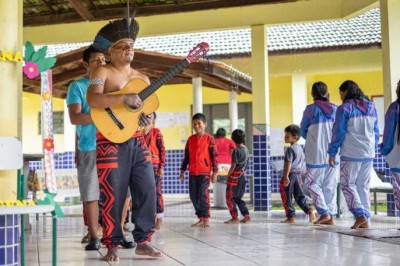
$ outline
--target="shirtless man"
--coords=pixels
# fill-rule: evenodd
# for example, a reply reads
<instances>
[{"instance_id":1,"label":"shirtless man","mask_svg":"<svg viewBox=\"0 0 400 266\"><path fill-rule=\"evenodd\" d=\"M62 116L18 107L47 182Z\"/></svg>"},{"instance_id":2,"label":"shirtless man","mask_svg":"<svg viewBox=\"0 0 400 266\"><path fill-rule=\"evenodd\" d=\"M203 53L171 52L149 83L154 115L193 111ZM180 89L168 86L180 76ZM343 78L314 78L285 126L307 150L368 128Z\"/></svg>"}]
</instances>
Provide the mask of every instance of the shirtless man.
<instances>
[{"instance_id":1,"label":"shirtless man","mask_svg":"<svg viewBox=\"0 0 400 266\"><path fill-rule=\"evenodd\" d=\"M151 238L155 224L156 203L155 182L150 154L147 148L141 131L132 132L132 137L124 143L113 143L99 133L97 135L97 166L99 178L101 199L103 204L103 234L102 243L109 249L103 260L108 261L118 261L117 247L123 240L123 235L120 219L128 185L130 187L135 204L132 216L135 226L133 237L137 245L135 252L138 255L147 255L153 257L161 257L162 253L154 249L150 244ZM137 34L138 26L135 20L136 32L123 32L122 28L127 28L127 21L124 19L111 22L100 30L94 42L94 46L108 52L111 60L110 64L97 68L90 77L90 84L87 95L88 103L91 108L105 108L124 103L136 109L143 103L137 94L115 95L109 95L108 93L120 90L132 79L141 79L150 85L149 77L130 67L134 56L133 44ZM139 122L139 126L146 126L151 122L142 112Z\"/></svg>"}]
</instances>

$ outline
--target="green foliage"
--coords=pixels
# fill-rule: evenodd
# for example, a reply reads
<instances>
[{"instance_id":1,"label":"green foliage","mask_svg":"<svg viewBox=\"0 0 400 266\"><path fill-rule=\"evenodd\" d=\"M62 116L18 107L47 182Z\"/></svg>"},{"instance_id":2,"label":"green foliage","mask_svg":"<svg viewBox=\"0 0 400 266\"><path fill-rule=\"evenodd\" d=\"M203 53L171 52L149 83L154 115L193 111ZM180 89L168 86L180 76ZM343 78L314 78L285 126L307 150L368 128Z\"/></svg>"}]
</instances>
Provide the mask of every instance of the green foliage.
<instances>
[{"instance_id":1,"label":"green foliage","mask_svg":"<svg viewBox=\"0 0 400 266\"><path fill-rule=\"evenodd\" d=\"M27 63L27 61L31 61L32 57L35 52L34 47L31 42L27 41L25 44L25 54L24 59Z\"/></svg>"},{"instance_id":2,"label":"green foliage","mask_svg":"<svg viewBox=\"0 0 400 266\"><path fill-rule=\"evenodd\" d=\"M31 61L35 62L39 62L37 61L46 57L47 47L48 46L43 46L43 47L38 50L38 51L33 54L32 59Z\"/></svg>"},{"instance_id":3,"label":"green foliage","mask_svg":"<svg viewBox=\"0 0 400 266\"><path fill-rule=\"evenodd\" d=\"M37 63L39 72L43 72L53 67L56 61L56 58L52 57L50 58L43 58L38 60Z\"/></svg>"},{"instance_id":4,"label":"green foliage","mask_svg":"<svg viewBox=\"0 0 400 266\"><path fill-rule=\"evenodd\" d=\"M27 41L25 44L25 62L33 62L37 64L39 72L43 72L53 67L56 61L56 58L52 57L46 58L47 48L47 46L44 46L37 50L39 51L35 51L34 48L33 44L31 42Z\"/></svg>"}]
</instances>

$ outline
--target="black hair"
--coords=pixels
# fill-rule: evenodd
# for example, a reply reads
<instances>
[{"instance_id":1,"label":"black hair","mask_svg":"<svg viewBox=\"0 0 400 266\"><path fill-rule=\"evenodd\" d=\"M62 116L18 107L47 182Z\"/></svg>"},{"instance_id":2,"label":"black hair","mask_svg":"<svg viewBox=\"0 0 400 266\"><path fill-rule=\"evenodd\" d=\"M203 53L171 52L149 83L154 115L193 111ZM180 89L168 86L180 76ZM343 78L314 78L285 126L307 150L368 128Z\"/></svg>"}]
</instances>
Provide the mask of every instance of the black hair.
<instances>
[{"instance_id":1,"label":"black hair","mask_svg":"<svg viewBox=\"0 0 400 266\"><path fill-rule=\"evenodd\" d=\"M368 100L369 102L369 99L363 92L359 87L358 84L351 80L346 80L340 85L339 90L343 92L346 92L343 102L344 102L347 100Z\"/></svg>"},{"instance_id":2,"label":"black hair","mask_svg":"<svg viewBox=\"0 0 400 266\"><path fill-rule=\"evenodd\" d=\"M196 113L194 116L193 114L192 121L195 120L200 120L204 122L205 124L206 122L206 116L202 113Z\"/></svg>"},{"instance_id":3,"label":"black hair","mask_svg":"<svg viewBox=\"0 0 400 266\"><path fill-rule=\"evenodd\" d=\"M290 133L293 136L298 137L296 138L300 139L300 127L298 125L292 124L288 126L284 129L285 134L286 133Z\"/></svg>"},{"instance_id":4,"label":"black hair","mask_svg":"<svg viewBox=\"0 0 400 266\"><path fill-rule=\"evenodd\" d=\"M329 96L329 94L327 85L323 82L319 81L320 82L315 82L312 86L312 91L311 93L314 100L329 101L330 94Z\"/></svg>"},{"instance_id":5,"label":"black hair","mask_svg":"<svg viewBox=\"0 0 400 266\"><path fill-rule=\"evenodd\" d=\"M98 49L97 49L92 45L91 45L86 49L85 49L82 55L82 58L84 62L88 63L92 53L104 53Z\"/></svg>"},{"instance_id":6,"label":"black hair","mask_svg":"<svg viewBox=\"0 0 400 266\"><path fill-rule=\"evenodd\" d=\"M221 138L226 136L226 130L223 128L219 128L216 132L215 137L217 138Z\"/></svg>"},{"instance_id":7,"label":"black hair","mask_svg":"<svg viewBox=\"0 0 400 266\"><path fill-rule=\"evenodd\" d=\"M245 144L245 138L246 136L244 131L240 129L235 129L232 133L231 137L234 142L238 144Z\"/></svg>"},{"instance_id":8,"label":"black hair","mask_svg":"<svg viewBox=\"0 0 400 266\"><path fill-rule=\"evenodd\" d=\"M158 117L157 116L156 112L153 112L154 120Z\"/></svg>"}]
</instances>

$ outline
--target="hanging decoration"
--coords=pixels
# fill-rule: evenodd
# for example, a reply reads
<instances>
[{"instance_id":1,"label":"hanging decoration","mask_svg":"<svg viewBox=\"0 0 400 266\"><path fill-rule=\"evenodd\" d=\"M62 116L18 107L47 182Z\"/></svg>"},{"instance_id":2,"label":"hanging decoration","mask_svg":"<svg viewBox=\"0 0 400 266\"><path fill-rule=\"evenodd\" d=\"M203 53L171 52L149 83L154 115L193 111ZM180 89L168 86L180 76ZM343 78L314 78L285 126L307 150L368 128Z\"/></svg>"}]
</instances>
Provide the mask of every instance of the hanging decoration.
<instances>
[{"instance_id":1,"label":"hanging decoration","mask_svg":"<svg viewBox=\"0 0 400 266\"><path fill-rule=\"evenodd\" d=\"M55 206L59 217L63 215L61 210L53 199L57 191L55 172L54 143L53 129L52 90L52 69L57 59L53 57L46 57L47 51L47 46L43 46L35 52L34 46L28 40L25 44L25 65L23 69L24 74L30 79L33 79L41 75L41 82L42 110L41 114L42 136L44 159L45 181L46 189L42 191L42 197L38 197L37 204L50 204Z\"/></svg>"}]
</instances>

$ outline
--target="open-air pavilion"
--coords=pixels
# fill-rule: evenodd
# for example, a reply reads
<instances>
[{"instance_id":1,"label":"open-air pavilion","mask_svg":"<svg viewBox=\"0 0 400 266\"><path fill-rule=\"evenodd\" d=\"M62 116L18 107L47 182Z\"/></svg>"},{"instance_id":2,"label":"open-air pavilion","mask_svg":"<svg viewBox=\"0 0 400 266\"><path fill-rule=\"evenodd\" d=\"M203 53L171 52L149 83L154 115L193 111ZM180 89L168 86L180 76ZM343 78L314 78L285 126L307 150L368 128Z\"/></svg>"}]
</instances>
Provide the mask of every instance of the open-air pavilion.
<instances>
[{"instance_id":1,"label":"open-air pavilion","mask_svg":"<svg viewBox=\"0 0 400 266\"><path fill-rule=\"evenodd\" d=\"M166 96L166 91L160 91L161 99L186 97L184 110L162 106L160 112L191 114L200 111L213 115L213 108L207 104L225 104L229 107L228 118L232 129L238 126L240 103L250 103L244 108L250 108L246 122L246 131L251 133L252 164L251 171L253 184L252 197L254 224L225 227L221 222L228 217L227 210L214 210L211 230L190 229L192 210L185 196L186 188L176 184L174 179L178 166L171 167L165 188L177 197L168 199L166 205L171 208L165 220L165 227L154 235L153 245L165 253L163 260L142 260L126 249L121 251L121 265L139 264L172 265L262 265L295 263L300 265L309 263L340 265L396 265L398 244L394 237L398 237L397 218L376 216L372 221L376 229L348 232L351 217L345 215L334 229L310 226L302 217L298 225L293 226L277 224L284 213L272 211L272 194L276 188L276 177L269 164L275 159L270 153L271 126L282 127L280 123L297 122L307 101L307 89L312 81L332 76L332 84L345 77L370 78L362 85L371 84L370 95L378 94L383 97L383 106L387 106L395 97L395 85L400 77L400 70L395 58L400 57L399 38L396 28L400 6L399 1L349 0L285 0L251 0L245 1L225 0L130 1L130 9L137 8L137 16L141 29L133 65L154 80L182 59L187 48L194 44L190 36L212 32L229 32L230 45L212 48L208 58L192 64L168 83L172 96ZM5 37L0 40L0 50L21 51L24 42L28 40L37 45L63 45L82 43L78 48L57 54L57 62L53 70L53 97L63 99L71 81L86 74L81 66L80 54L93 38L99 28L112 19L126 16L126 1L69 0L65 1L40 0L8 1L0 1L0 13L4 19L0 25ZM41 136L27 137L38 126L30 124L37 119L37 113L23 112L24 101L34 99L32 95L40 93L40 81L22 78L21 63L0 62L3 75L0 79L1 91L0 136L15 136L22 140L24 154L37 150L36 139ZM108 265L98 259L106 252L85 253L78 239L84 232L79 208L66 208L67 218L59 221L59 265ZM50 263L49 217L40 216L39 221L33 221L27 244L27 265L45 265ZM0 201L14 198L16 170L0 172ZM181 135L179 140L171 146L171 165L180 164L182 139L186 139L191 129L188 125L182 129L165 129L167 135ZM319 31L323 27L320 23L325 23L331 32L341 33L348 29L347 35L335 36L344 43L329 44L332 35ZM70 138L57 135L60 147L64 146L66 154ZM384 160L380 156L375 164L388 175ZM234 45L242 39L248 40L249 48ZM281 118L287 114L278 106L289 109L290 118ZM368 34L356 35L361 32L360 20ZM275 89L282 86L291 88L282 92ZM173 42L168 36L174 36L180 43ZM0 254L7 251L0 246ZM34 162L28 167L38 167ZM310 33L305 38L301 33ZM163 44L169 44L164 51ZM72 253L62 251L68 248Z\"/></svg>"}]
</instances>

